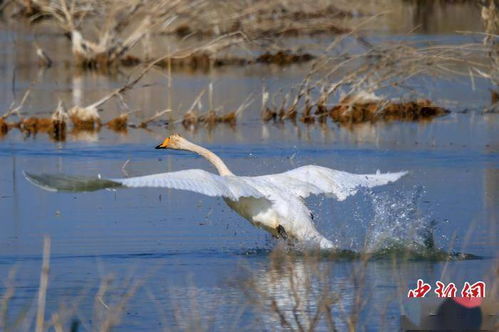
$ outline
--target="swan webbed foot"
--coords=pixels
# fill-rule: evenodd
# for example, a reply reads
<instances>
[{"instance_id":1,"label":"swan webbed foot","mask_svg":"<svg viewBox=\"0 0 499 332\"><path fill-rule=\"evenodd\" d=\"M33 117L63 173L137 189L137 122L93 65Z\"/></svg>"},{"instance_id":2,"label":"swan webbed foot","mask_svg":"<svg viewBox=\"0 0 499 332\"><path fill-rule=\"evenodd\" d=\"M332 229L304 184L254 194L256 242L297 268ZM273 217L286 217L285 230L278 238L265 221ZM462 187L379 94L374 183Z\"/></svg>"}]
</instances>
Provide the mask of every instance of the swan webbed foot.
<instances>
[{"instance_id":1,"label":"swan webbed foot","mask_svg":"<svg viewBox=\"0 0 499 332\"><path fill-rule=\"evenodd\" d=\"M288 238L288 235L285 230L283 226L282 225L278 225L276 229L277 232L279 236L279 238L281 238L285 240L289 239Z\"/></svg>"}]
</instances>

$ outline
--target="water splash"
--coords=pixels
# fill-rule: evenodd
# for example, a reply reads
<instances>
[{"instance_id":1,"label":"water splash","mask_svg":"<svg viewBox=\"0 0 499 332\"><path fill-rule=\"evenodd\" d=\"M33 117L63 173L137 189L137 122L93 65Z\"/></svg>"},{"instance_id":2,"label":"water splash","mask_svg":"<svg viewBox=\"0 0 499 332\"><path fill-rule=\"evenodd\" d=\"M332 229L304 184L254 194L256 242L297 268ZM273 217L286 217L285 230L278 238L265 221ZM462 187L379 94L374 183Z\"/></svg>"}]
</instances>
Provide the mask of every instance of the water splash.
<instances>
[{"instance_id":1,"label":"water splash","mask_svg":"<svg viewBox=\"0 0 499 332\"><path fill-rule=\"evenodd\" d=\"M424 201L425 189L420 186L416 186L411 190L380 192L369 190L363 190L356 200L351 203L355 206L350 213L354 220L347 223L345 228L330 238L337 244L339 249L326 253L325 256L334 259L357 259L367 254L374 259L392 257L399 257L411 260L429 260L434 261L480 259L481 257L475 255L443 250L443 245L446 239L444 235L435 236L437 225L430 211L421 207Z\"/></svg>"},{"instance_id":2,"label":"water splash","mask_svg":"<svg viewBox=\"0 0 499 332\"><path fill-rule=\"evenodd\" d=\"M435 235L437 224L430 211L423 207L425 192L423 186L416 186L411 189L407 189L396 191L387 191L361 190L355 199L342 202L336 202L334 210L338 215L316 218L315 222L324 227L333 227L333 232L323 232L336 245L337 249L331 250L321 250L320 254L323 258L337 260L353 260L367 257L371 259L401 258L407 260L417 260L436 261L481 259L482 257L471 254L444 250L446 238L443 234ZM267 236L268 241L262 246L247 250L242 250L239 254L247 256L266 256L275 251L283 251L296 256L300 256L317 251L317 243L277 241ZM327 214L326 198L322 198L311 203L315 208ZM343 224L339 225L339 219L344 219Z\"/></svg>"},{"instance_id":3,"label":"water splash","mask_svg":"<svg viewBox=\"0 0 499 332\"><path fill-rule=\"evenodd\" d=\"M354 198L340 202L333 201L332 208L329 208L324 199L315 204L318 210L324 211L325 216L319 217L315 221L319 228L338 248L370 253L400 245L416 247L434 247L433 234L436 224L433 220L431 211L423 207L424 188L420 186L401 190L378 190L362 189Z\"/></svg>"},{"instance_id":4,"label":"water splash","mask_svg":"<svg viewBox=\"0 0 499 332\"><path fill-rule=\"evenodd\" d=\"M364 250L371 252L375 252L393 247L403 246L409 249L416 249L425 248L430 249L435 247L433 234L436 224L431 218L431 214L421 212L420 203L424 194L423 187L416 187L411 191L385 192L381 193L367 192L367 196L371 201L373 212L373 216L367 227Z\"/></svg>"}]
</instances>

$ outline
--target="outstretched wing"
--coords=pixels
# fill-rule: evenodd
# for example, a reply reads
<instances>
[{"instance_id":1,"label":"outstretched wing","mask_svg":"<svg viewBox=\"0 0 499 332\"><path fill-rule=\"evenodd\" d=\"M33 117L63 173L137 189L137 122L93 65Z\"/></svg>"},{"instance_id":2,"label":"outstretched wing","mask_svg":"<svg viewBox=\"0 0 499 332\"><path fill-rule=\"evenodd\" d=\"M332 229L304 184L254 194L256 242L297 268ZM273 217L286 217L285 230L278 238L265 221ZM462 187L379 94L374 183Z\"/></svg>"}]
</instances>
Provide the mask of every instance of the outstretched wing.
<instances>
[{"instance_id":1,"label":"outstretched wing","mask_svg":"<svg viewBox=\"0 0 499 332\"><path fill-rule=\"evenodd\" d=\"M245 181L235 176L221 176L198 169L187 170L149 175L145 176L116 179L102 179L98 177L72 176L60 174L44 174L36 175L25 172L26 179L37 186L50 191L70 191L74 192L89 191L95 191L100 189L129 187L133 188L140 187L160 187L191 191L203 194L209 196L219 196L228 198L232 200L237 200L241 197L253 197L257 198L264 197L262 193Z\"/></svg>"},{"instance_id":2,"label":"outstretched wing","mask_svg":"<svg viewBox=\"0 0 499 332\"><path fill-rule=\"evenodd\" d=\"M408 172L383 173L369 174L354 174L313 165L307 165L282 173L254 177L257 179L269 182L301 197L305 198L312 194L327 194L335 196L340 201L346 199L347 197L356 193L360 187L365 187L369 188L386 184L396 181Z\"/></svg>"}]
</instances>

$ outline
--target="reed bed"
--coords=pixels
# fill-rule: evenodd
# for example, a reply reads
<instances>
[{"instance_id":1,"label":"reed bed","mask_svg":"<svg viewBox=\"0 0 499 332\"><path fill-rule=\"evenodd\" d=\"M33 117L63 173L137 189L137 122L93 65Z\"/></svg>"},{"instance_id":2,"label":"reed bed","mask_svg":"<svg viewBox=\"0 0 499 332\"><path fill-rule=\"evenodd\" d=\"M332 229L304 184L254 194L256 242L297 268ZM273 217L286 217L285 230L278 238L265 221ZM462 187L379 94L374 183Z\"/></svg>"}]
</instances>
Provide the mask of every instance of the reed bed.
<instances>
[{"instance_id":1,"label":"reed bed","mask_svg":"<svg viewBox=\"0 0 499 332\"><path fill-rule=\"evenodd\" d=\"M492 55L496 46L494 39L490 40L491 32L485 35L483 43L474 43L459 45L437 45L423 42L391 41L372 43L361 34L363 27L375 18L371 16L366 18L349 32L334 39L315 55L304 53L300 55L282 51L263 54L255 62L283 64L306 61L309 71L300 83L289 91L280 91L271 95L264 89L261 93L261 117L263 121L299 121L306 124L325 123L330 119L340 125L350 125L366 122L399 120L410 121L428 120L447 114L447 110L433 101L415 93L416 89L411 86L413 78L423 76L441 79L454 78L469 79L473 87L476 79L496 80L494 73L498 67ZM55 138L64 137L65 123L69 118L76 130L98 130L103 125L115 130L124 132L127 127L146 128L148 124L161 120L161 116L172 111L170 107L155 114L151 119L129 124L131 114L123 114L102 124L99 112L100 107L110 99L119 98L126 105L123 94L134 87L149 72L159 66L168 69L169 87L171 83L171 70L176 66L201 54L216 54L241 42L244 35L236 33L222 36L195 46L173 51L137 68L133 80L130 76L123 86L89 105L73 105L68 111L59 109L51 118L37 119L33 117L24 119L20 112L29 96L30 90L26 91L18 105L12 105L1 118L0 132L3 136L12 128L16 127L28 134L47 131ZM235 126L243 111L254 112L259 108L243 100L239 109L227 112L216 109L213 105L203 108L198 98L194 97L193 106L176 119L169 118L169 123L181 123L187 128L195 129L200 125L212 129L218 122ZM384 97L378 91L394 92L403 97L395 99ZM211 58L207 56L200 66L213 66ZM8 122L9 117L19 117L19 122ZM175 110L174 114L180 114L181 110ZM492 24L486 23L488 30ZM488 111L495 110L493 105Z\"/></svg>"},{"instance_id":2,"label":"reed bed","mask_svg":"<svg viewBox=\"0 0 499 332\"><path fill-rule=\"evenodd\" d=\"M94 0L68 1L28 0L9 3L35 21L43 16L69 37L76 66L104 70L121 65L144 67L139 79L154 66L167 70L170 78L172 70L183 69L207 71L219 66L230 65L272 64L276 65L305 64L310 70L301 83L289 91L284 91L271 95L262 91L261 117L263 121L299 121L306 124L325 123L330 119L340 125L389 120L429 120L447 113L446 109L424 96L416 95L411 83L413 78L425 76L442 79L459 77L470 80L473 87L476 79L485 79L497 83L497 18L494 1L486 1L481 5L485 32L483 42L460 45L441 45L422 42L371 42L363 31L384 12L381 3L374 12L364 12L356 1L341 1L332 5L326 1L309 4L294 0L276 1L234 1L229 4L223 1L205 0L148 1L144 0L122 1L112 0L100 2ZM123 114L107 123L101 123L99 107L110 99L119 96L138 82L136 81L123 90L112 93L90 105L74 105L66 112L75 129L98 130L102 125L123 131L130 120L129 114ZM290 50L282 47L282 38L289 37L289 29L308 35L329 21L353 19L340 35L334 34L330 44L316 50ZM172 120L192 129L203 123L211 128L217 123L236 124L241 112L236 110L223 113L213 108L203 109L186 109L184 116ZM6 111L0 122L0 133L4 135L15 126L28 133L61 131L61 118L54 126L49 119L21 119L21 125L7 121L8 117L18 115L26 98L18 106ZM152 36L174 36L192 41L189 46L173 49L165 54L153 55L151 41ZM248 59L231 53L234 48L239 49L264 50ZM365 100L361 103L351 103L363 95L379 96L379 100ZM394 92L403 97L398 99L383 97L383 91ZM133 54L133 49L140 46L147 54L142 58ZM42 63L54 65L37 46ZM143 128L153 121L147 120L130 126ZM254 112L258 109L247 105L244 109ZM170 40L162 39L169 49Z\"/></svg>"},{"instance_id":3,"label":"reed bed","mask_svg":"<svg viewBox=\"0 0 499 332\"><path fill-rule=\"evenodd\" d=\"M326 34L338 34L349 30L339 26L338 20L361 15L358 9L359 5L353 6L346 1L339 2L337 7L324 0L311 4L293 0L280 1L242 0L228 2L216 0L179 0L173 1L129 0L125 1L117 0L98 1L94 0L78 0L70 2L66 0L12 0L5 4L3 10L11 6L10 16L26 16L31 23L35 24L41 20L56 27L69 38L75 65L81 68L105 70L121 65L128 66L150 61L162 55L154 54L153 38L172 44L166 37L173 36L183 40L189 39L190 43L196 45L202 44L204 39L215 40L223 36L235 36L238 41L243 37L246 44L252 46L268 44L268 39L301 35ZM230 56L217 56L221 48L197 50L190 53L171 57L171 64L176 67L204 67L210 64L217 66L232 64L243 65L254 62L286 64L308 61L310 55L291 55L283 51L276 51L264 46L265 52L260 56L249 58ZM53 63L49 56L37 45L36 52L42 66L49 66ZM136 49L142 49L141 55L137 54Z\"/></svg>"}]
</instances>

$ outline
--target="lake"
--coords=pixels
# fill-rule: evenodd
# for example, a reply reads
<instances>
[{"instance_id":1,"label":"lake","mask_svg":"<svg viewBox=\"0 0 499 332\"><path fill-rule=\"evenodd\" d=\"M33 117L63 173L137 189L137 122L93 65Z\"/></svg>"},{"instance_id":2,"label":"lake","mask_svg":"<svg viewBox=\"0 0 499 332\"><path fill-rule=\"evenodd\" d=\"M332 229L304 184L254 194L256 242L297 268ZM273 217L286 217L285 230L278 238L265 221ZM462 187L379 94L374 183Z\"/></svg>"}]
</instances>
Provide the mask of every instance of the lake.
<instances>
[{"instance_id":1,"label":"lake","mask_svg":"<svg viewBox=\"0 0 499 332\"><path fill-rule=\"evenodd\" d=\"M0 286L0 296L13 286L16 292L10 301L9 322L21 316L32 317L39 287L44 235L51 238L50 273L47 295L47 321L55 311L87 330L97 330L116 311L122 315L117 331L184 329L197 330L259 330L298 329L293 307L305 317L319 307L318 300L325 287L338 296L331 312L338 330L345 330L358 297L367 301L357 317L365 330L394 330L400 326L401 305L409 288L414 288L418 278L433 284L437 279L457 284L485 280L491 288L497 277L497 224L499 213L499 114L482 112L489 104L490 82L479 78L415 76L411 81L418 91L452 112L428 122L375 122L346 128L330 121L325 124L264 123L260 119L259 99L263 84L272 92L293 88L309 70L308 65L287 67L252 65L248 67L224 68L205 73L173 72L173 87L168 91L166 71L153 70L127 96L128 108L139 111L135 122L148 117L170 104L174 107L168 124L161 123L145 129L133 128L118 133L104 128L96 132L68 131L67 140L57 143L44 134L26 135L14 129L0 138L0 278L6 282ZM184 191L147 188L81 193L46 192L26 181L22 172L128 177L193 168L215 171L207 161L191 153L153 149L174 131L218 154L237 176L277 173L310 163L357 174L406 170L410 173L396 183L362 191L342 202L318 196L307 199L319 231L346 251L336 256L316 259L297 253L284 253L280 243L233 212L222 200ZM33 36L23 29L4 26L0 32L0 107L7 110L13 99L11 87L14 72L16 101L31 84L31 97L23 112L30 115L50 114L60 98L67 103L82 101L89 103L120 86L131 69L112 75L75 71L62 65L42 70L30 64L34 57L28 56ZM226 110L235 109L251 93L256 100L243 114L235 127L223 124L190 130L177 121L183 112L211 81L214 87L213 104ZM431 24L427 34L404 36L389 30L371 37L383 39L437 40L452 43L469 43L474 37L432 31ZM428 254L422 247L421 233L432 227L436 247L448 255L456 252L474 255L464 259ZM113 101L105 105L102 117L109 120L123 111L123 104ZM327 319L321 319L316 330L330 330ZM378 254L367 262L356 255L368 252ZM325 37L301 42L328 43ZM385 90L385 96L397 97L397 90ZM362 283L352 277L362 270ZM281 310L282 316L268 310L269 306ZM6 47L16 40L16 47Z\"/></svg>"}]
</instances>

